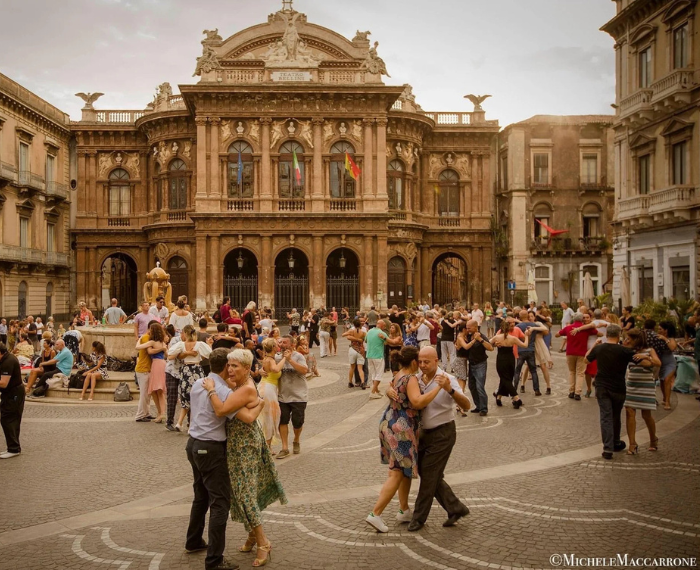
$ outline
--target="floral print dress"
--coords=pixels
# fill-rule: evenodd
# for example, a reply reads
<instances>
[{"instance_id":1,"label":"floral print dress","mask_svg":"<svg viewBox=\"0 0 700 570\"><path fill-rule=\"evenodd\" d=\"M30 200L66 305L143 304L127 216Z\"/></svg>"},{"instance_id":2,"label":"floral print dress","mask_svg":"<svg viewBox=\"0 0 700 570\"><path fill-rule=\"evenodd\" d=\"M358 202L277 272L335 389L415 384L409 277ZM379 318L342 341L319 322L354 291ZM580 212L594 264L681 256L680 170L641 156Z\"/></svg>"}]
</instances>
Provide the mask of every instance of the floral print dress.
<instances>
[{"instance_id":1,"label":"floral print dress","mask_svg":"<svg viewBox=\"0 0 700 570\"><path fill-rule=\"evenodd\" d=\"M414 375L406 374L393 379L392 384L398 395L398 401L391 401L380 421L379 435L381 447L381 464L388 464L390 469L402 470L404 477L417 478L418 474L417 465L417 432L419 420L419 411L411 407L407 392L407 385Z\"/></svg>"}]
</instances>

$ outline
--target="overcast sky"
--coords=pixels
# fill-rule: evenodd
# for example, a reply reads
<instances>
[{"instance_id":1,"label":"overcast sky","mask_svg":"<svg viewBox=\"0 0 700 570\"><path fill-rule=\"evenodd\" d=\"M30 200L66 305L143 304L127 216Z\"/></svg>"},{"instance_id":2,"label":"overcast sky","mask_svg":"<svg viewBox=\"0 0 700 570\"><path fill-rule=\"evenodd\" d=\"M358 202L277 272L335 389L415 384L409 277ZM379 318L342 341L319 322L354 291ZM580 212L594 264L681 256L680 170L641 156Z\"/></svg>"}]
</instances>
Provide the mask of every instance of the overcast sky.
<instances>
[{"instance_id":1,"label":"overcast sky","mask_svg":"<svg viewBox=\"0 0 700 570\"><path fill-rule=\"evenodd\" d=\"M472 104L462 97L468 93L493 95L483 105L489 119L499 119L501 127L537 114L610 114L614 96L614 41L598 29L616 13L612 0L352 0L294 0L294 8L308 15L308 21L331 29L351 39L357 30L372 30L371 40L380 41L379 54L385 61L391 77L384 80L388 84L412 83L418 103L427 111L472 111ZM201 55L202 30L217 28L224 39L242 29L266 21L268 14L281 8L279 0L0 0L3 27L0 37L0 71L79 120L82 103L74 94L81 91L106 93L95 105L98 109L143 109L152 99L157 85L168 80L177 94L176 84L192 84L196 57Z\"/></svg>"}]
</instances>

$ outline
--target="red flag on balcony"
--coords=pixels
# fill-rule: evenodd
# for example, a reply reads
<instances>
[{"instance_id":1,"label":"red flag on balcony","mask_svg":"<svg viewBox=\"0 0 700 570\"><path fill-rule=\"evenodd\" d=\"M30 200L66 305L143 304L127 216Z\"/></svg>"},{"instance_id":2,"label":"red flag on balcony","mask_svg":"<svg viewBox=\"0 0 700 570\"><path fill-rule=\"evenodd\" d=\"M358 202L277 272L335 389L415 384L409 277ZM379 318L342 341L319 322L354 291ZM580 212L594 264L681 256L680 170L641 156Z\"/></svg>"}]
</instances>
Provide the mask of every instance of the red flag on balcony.
<instances>
[{"instance_id":1,"label":"red flag on balcony","mask_svg":"<svg viewBox=\"0 0 700 570\"><path fill-rule=\"evenodd\" d=\"M540 224L548 233L548 248L551 244L551 238L560 234L568 233L570 229L560 230L556 230L550 227L539 219L535 218L536 222Z\"/></svg>"},{"instance_id":2,"label":"red flag on balcony","mask_svg":"<svg viewBox=\"0 0 700 570\"><path fill-rule=\"evenodd\" d=\"M345 154L345 167L348 172L350 176L353 180L357 181L361 173L359 168L354 161L347 151Z\"/></svg>"}]
</instances>

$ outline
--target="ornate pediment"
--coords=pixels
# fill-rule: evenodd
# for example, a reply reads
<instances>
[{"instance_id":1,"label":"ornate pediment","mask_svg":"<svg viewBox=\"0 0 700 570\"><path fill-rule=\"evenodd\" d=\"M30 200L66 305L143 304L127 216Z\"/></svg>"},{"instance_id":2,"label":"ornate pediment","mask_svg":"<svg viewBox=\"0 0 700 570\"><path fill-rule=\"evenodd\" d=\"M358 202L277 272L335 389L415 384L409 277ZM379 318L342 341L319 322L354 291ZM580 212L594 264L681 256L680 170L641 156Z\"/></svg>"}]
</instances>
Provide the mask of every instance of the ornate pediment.
<instances>
[{"instance_id":1,"label":"ornate pediment","mask_svg":"<svg viewBox=\"0 0 700 570\"><path fill-rule=\"evenodd\" d=\"M648 136L642 133L634 135L630 138L629 145L630 149L635 149L640 148L646 145L653 144L657 141L655 138Z\"/></svg>"},{"instance_id":2,"label":"ornate pediment","mask_svg":"<svg viewBox=\"0 0 700 570\"><path fill-rule=\"evenodd\" d=\"M691 130L695 124L678 118L672 118L663 130L661 134L666 137L679 133L685 130Z\"/></svg>"}]
</instances>

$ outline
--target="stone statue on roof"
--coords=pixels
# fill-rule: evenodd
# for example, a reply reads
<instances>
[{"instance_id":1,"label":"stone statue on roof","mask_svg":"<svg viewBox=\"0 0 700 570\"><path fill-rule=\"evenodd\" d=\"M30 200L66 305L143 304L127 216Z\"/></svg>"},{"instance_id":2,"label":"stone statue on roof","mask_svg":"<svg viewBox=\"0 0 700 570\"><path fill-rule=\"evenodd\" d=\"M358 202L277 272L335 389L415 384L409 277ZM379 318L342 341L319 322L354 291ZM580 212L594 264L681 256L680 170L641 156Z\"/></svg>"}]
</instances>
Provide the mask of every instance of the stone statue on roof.
<instances>
[{"instance_id":1,"label":"stone statue on roof","mask_svg":"<svg viewBox=\"0 0 700 570\"><path fill-rule=\"evenodd\" d=\"M386 75L387 77L391 77L388 73L386 66L382 58L378 56L377 48L380 42L375 41L373 46L369 48L369 52L365 61L362 66L372 74L381 75Z\"/></svg>"},{"instance_id":2,"label":"stone statue on roof","mask_svg":"<svg viewBox=\"0 0 700 570\"><path fill-rule=\"evenodd\" d=\"M193 76L200 76L204 73L208 73L214 70L218 70L222 69L215 51L210 46L204 45L203 48L203 55L197 58L197 64Z\"/></svg>"}]
</instances>

